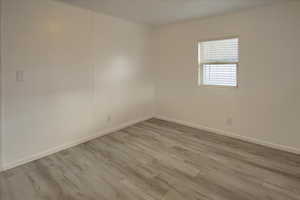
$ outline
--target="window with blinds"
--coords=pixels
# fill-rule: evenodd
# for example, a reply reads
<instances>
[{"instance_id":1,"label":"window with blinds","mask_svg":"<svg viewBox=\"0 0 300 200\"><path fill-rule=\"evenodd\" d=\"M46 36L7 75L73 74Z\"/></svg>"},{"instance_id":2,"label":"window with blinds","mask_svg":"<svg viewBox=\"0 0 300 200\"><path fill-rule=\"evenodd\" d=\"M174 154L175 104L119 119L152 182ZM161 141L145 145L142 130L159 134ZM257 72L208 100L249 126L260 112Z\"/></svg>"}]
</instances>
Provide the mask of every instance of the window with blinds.
<instances>
[{"instance_id":1,"label":"window with blinds","mask_svg":"<svg viewBox=\"0 0 300 200\"><path fill-rule=\"evenodd\" d=\"M198 47L199 71L199 84L208 85L224 86L228 86L237 87L237 70L239 62L239 38L233 38L231 39L219 40L199 42Z\"/></svg>"}]
</instances>

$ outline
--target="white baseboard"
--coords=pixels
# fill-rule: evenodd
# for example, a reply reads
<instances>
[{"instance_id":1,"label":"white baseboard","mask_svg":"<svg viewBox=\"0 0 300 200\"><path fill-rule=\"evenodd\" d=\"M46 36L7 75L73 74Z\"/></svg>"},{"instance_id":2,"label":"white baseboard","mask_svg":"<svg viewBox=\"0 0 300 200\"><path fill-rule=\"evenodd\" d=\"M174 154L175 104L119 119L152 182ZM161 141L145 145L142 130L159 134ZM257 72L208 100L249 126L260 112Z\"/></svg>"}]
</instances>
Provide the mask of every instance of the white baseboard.
<instances>
[{"instance_id":1,"label":"white baseboard","mask_svg":"<svg viewBox=\"0 0 300 200\"><path fill-rule=\"evenodd\" d=\"M269 142L260 140L253 138L248 137L222 130L208 127L193 123L175 119L170 118L163 116L155 116L155 118L180 124L194 128L198 129L203 130L217 134L227 136L232 138L239 139L244 141L261 145L275 149L283 151L300 155L300 149L297 149L292 147L276 144Z\"/></svg>"},{"instance_id":2,"label":"white baseboard","mask_svg":"<svg viewBox=\"0 0 300 200\"><path fill-rule=\"evenodd\" d=\"M75 141L58 146L37 154L27 157L11 163L3 164L2 171L0 166L0 172L3 171L14 168L21 165L40 159L44 157L58 152L78 145L107 134L112 133L127 127L146 120L153 118L152 116L147 117L125 123L122 124L116 127L110 128L100 131L93 135L79 139ZM155 116L155 118L176 123L184 125L202 130L234 138L253 143L280 150L300 155L300 149L298 149L282 145L272 143L240 135L226 131L218 129L208 127L193 123L161 116Z\"/></svg>"},{"instance_id":3,"label":"white baseboard","mask_svg":"<svg viewBox=\"0 0 300 200\"><path fill-rule=\"evenodd\" d=\"M116 127L110 128L103 130L100 131L93 135L88 136L59 146L49 149L43 152L32 155L14 162L3 164L3 171L14 168L21 165L40 159L47 156L58 152L64 150L78 145L89 141L99 137L102 136L118 131L127 127L146 120L153 118L152 116L148 116L150 117L146 117L128 122L122 124Z\"/></svg>"}]
</instances>

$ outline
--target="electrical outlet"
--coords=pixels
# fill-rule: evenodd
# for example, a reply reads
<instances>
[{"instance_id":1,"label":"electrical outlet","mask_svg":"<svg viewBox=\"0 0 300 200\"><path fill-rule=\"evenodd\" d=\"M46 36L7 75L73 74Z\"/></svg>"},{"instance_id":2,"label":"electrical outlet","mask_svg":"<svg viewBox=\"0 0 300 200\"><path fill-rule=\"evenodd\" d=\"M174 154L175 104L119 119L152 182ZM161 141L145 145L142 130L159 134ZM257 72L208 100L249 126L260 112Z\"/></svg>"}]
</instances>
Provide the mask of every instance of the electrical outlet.
<instances>
[{"instance_id":1,"label":"electrical outlet","mask_svg":"<svg viewBox=\"0 0 300 200\"><path fill-rule=\"evenodd\" d=\"M16 81L19 82L24 82L24 71L20 70L17 70L16 73Z\"/></svg>"},{"instance_id":2,"label":"electrical outlet","mask_svg":"<svg viewBox=\"0 0 300 200\"><path fill-rule=\"evenodd\" d=\"M108 124L109 123L111 122L111 115L108 115L106 120Z\"/></svg>"},{"instance_id":3,"label":"electrical outlet","mask_svg":"<svg viewBox=\"0 0 300 200\"><path fill-rule=\"evenodd\" d=\"M228 126L232 126L233 122L233 121L232 117L230 117L226 119L226 123Z\"/></svg>"}]
</instances>

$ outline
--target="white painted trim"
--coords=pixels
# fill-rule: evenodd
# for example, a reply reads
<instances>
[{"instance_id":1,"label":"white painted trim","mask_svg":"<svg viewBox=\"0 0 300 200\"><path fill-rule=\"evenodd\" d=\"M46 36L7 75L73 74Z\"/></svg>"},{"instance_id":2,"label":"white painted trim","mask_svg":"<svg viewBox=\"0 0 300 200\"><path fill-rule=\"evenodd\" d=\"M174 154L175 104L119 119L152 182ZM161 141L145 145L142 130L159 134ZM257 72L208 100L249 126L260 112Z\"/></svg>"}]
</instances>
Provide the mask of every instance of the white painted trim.
<instances>
[{"instance_id":1,"label":"white painted trim","mask_svg":"<svg viewBox=\"0 0 300 200\"><path fill-rule=\"evenodd\" d=\"M59 146L52 148L40 153L35 154L11 163L3 164L3 171L14 168L21 165L40 159L47 156L58 152L64 150L78 145L89 141L102 136L118 131L127 127L146 120L153 118L153 116L148 116L150 117L146 117L139 119L124 123L116 127L110 128L103 130L100 131L93 135L88 136Z\"/></svg>"},{"instance_id":2,"label":"white painted trim","mask_svg":"<svg viewBox=\"0 0 300 200\"><path fill-rule=\"evenodd\" d=\"M277 144L248 137L239 135L239 134L234 133L226 131L219 129L208 127L193 123L180 120L176 119L174 119L163 116L157 115L159 116L155 116L155 118L163 120L180 124L194 128L207 131L213 133L226 136L233 138L242 140L247 142L254 143L260 145L283 151L300 155L300 149L295 148L287 146Z\"/></svg>"}]
</instances>

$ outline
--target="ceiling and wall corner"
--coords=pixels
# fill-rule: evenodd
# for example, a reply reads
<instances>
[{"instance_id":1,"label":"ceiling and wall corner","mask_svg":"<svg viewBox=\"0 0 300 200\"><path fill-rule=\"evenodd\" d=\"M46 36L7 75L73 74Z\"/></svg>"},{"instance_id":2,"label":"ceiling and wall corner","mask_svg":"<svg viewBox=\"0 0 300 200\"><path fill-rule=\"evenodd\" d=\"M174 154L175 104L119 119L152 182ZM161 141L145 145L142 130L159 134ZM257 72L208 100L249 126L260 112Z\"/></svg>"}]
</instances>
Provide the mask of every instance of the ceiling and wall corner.
<instances>
[{"instance_id":1,"label":"ceiling and wall corner","mask_svg":"<svg viewBox=\"0 0 300 200\"><path fill-rule=\"evenodd\" d=\"M286 2L291 0L150 0L152 1L146 0L57 0L95 11L141 23L152 25L160 25L167 24L190 19L195 19L219 15L241 10L269 4Z\"/></svg>"}]
</instances>

